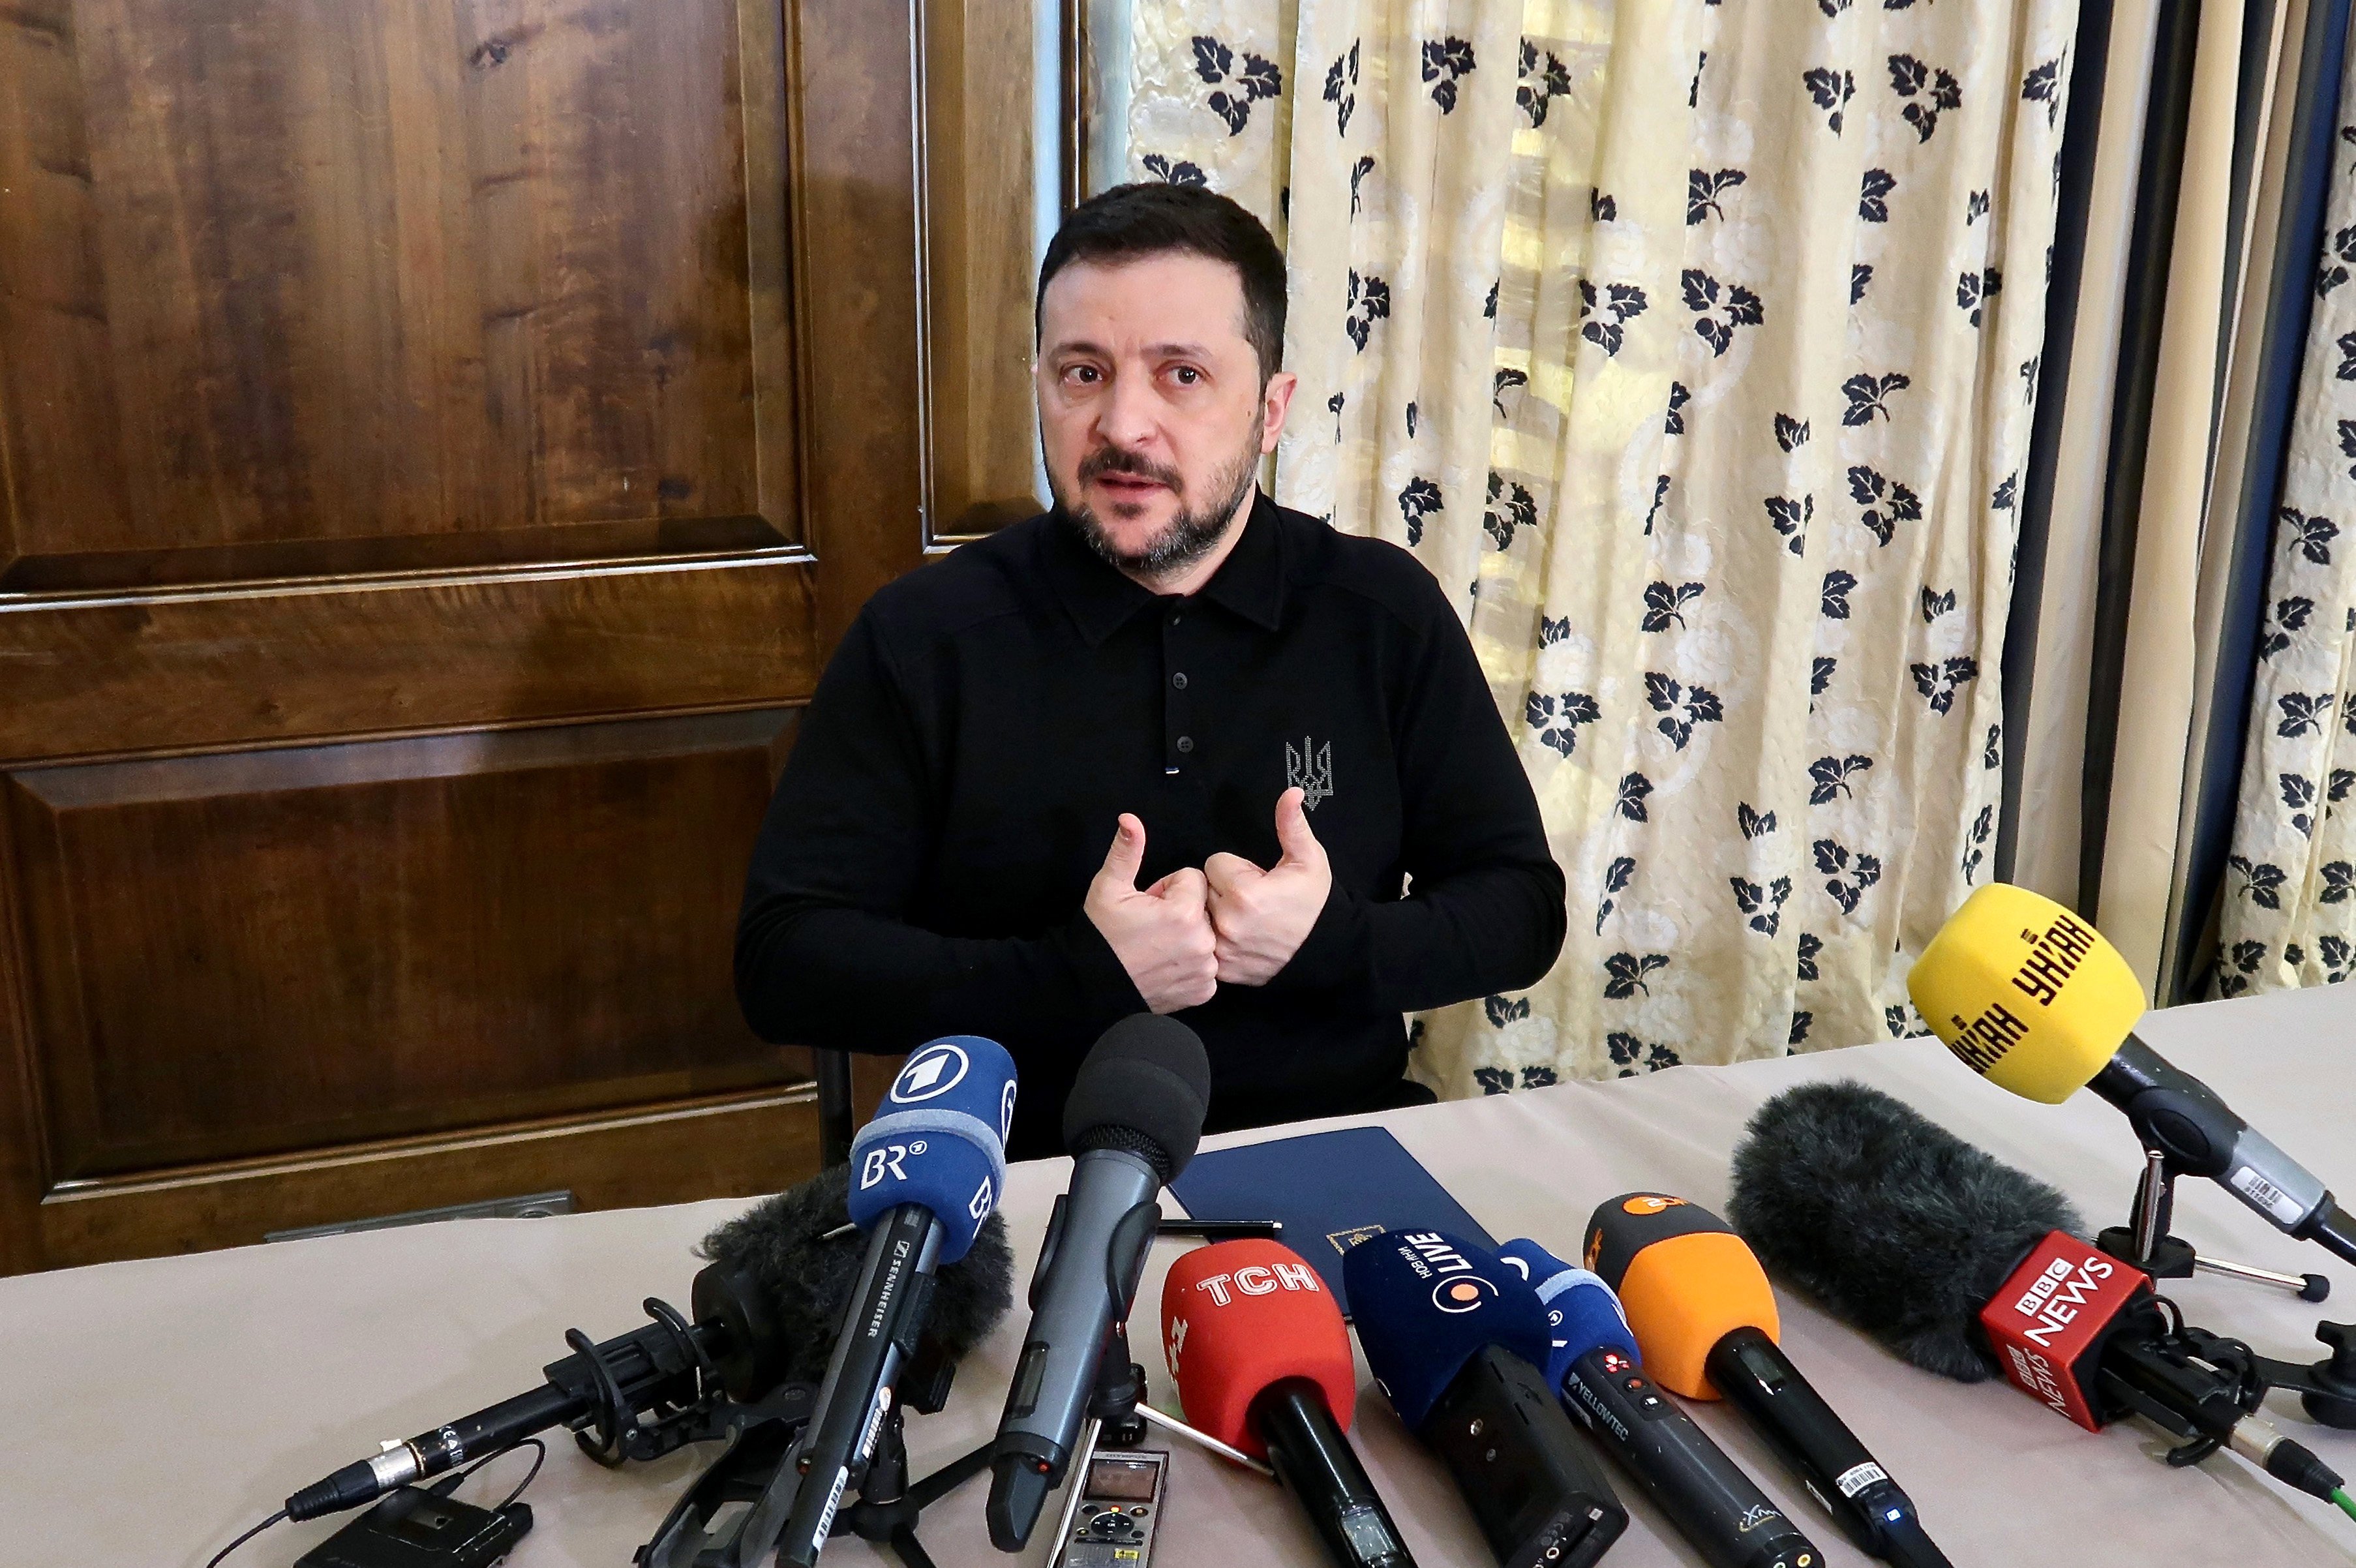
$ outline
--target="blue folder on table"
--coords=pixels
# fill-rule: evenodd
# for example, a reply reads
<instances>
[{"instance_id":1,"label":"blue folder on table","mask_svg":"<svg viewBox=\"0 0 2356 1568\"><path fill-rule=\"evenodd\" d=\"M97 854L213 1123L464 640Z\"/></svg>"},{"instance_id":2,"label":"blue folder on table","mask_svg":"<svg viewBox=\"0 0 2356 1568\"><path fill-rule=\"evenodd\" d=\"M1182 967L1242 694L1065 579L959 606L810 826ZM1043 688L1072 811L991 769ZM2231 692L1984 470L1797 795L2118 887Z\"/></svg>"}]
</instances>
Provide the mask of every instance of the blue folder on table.
<instances>
[{"instance_id":1,"label":"blue folder on table","mask_svg":"<svg viewBox=\"0 0 2356 1568\"><path fill-rule=\"evenodd\" d=\"M1172 1185L1173 1193L1195 1219L1277 1219L1283 1223L1283 1243L1312 1263L1347 1316L1349 1307L1341 1264L1347 1247L1389 1229L1427 1229L1445 1231L1494 1250L1496 1243L1414 1156L1384 1127L1357 1127L1200 1153Z\"/></svg>"}]
</instances>

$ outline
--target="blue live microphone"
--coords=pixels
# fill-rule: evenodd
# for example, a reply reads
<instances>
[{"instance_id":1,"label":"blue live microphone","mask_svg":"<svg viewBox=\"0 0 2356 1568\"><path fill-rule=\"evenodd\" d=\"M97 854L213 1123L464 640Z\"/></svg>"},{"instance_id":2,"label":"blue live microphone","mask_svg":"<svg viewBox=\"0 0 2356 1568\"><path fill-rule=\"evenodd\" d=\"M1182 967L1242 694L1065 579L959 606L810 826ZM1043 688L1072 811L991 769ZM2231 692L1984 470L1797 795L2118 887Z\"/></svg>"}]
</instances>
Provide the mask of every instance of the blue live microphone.
<instances>
[{"instance_id":1,"label":"blue live microphone","mask_svg":"<svg viewBox=\"0 0 2356 1568\"><path fill-rule=\"evenodd\" d=\"M1549 1351L1545 1309L1514 1267L1474 1244L1437 1231L1392 1230L1360 1242L1344 1256L1344 1281L1362 1348L1376 1381L1402 1419L1447 1465L1503 1568L1582 1568L1599 1559L1626 1528L1627 1515L1539 1371Z\"/></svg>"},{"instance_id":2,"label":"blue live microphone","mask_svg":"<svg viewBox=\"0 0 2356 1568\"><path fill-rule=\"evenodd\" d=\"M1534 1241L1519 1239L1500 1249L1504 1262L1525 1274L1542 1307L1549 1344L1545 1363L1545 1381L1714 1568L1819 1568L1823 1556L1734 1462L1644 1374L1637 1341L1615 1294L1599 1275L1562 1262Z\"/></svg>"},{"instance_id":3,"label":"blue live microphone","mask_svg":"<svg viewBox=\"0 0 2356 1568\"><path fill-rule=\"evenodd\" d=\"M1004 1145L1017 1093L1014 1063L1002 1046L975 1036L936 1039L909 1056L874 1118L858 1133L851 1149L847 1211L868 1238L864 1262L811 1415L790 1461L781 1467L738 1536L728 1568L757 1568L774 1543L780 1562L805 1568L816 1563L846 1489L863 1476L891 1408L897 1382L924 1330L937 1267L963 1259L1001 1197L1005 1182Z\"/></svg>"}]
</instances>

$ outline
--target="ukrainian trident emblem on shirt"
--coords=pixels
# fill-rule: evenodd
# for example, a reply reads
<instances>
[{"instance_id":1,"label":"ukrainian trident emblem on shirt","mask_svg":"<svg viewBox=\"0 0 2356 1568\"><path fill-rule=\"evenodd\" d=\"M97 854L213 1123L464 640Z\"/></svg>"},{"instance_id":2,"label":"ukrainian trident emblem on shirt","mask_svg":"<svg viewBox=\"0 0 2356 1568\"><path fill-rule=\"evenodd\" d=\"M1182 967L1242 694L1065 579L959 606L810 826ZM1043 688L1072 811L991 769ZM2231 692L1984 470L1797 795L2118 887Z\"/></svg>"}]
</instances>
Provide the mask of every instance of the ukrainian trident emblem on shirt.
<instances>
[{"instance_id":1,"label":"ukrainian trident emblem on shirt","mask_svg":"<svg viewBox=\"0 0 2356 1568\"><path fill-rule=\"evenodd\" d=\"M1297 749L1288 741L1285 745L1288 785L1303 789L1303 809L1312 810L1333 794L1331 743L1318 748L1308 736L1304 736L1301 747Z\"/></svg>"}]
</instances>

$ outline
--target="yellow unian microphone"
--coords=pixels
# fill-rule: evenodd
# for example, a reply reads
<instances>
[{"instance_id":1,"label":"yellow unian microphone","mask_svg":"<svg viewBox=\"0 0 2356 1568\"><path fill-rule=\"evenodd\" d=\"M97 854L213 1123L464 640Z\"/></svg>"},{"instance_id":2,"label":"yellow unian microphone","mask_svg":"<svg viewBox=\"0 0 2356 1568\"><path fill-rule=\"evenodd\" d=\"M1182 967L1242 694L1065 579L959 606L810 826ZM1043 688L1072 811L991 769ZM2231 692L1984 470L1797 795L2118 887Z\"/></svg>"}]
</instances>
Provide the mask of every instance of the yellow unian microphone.
<instances>
[{"instance_id":1,"label":"yellow unian microphone","mask_svg":"<svg viewBox=\"0 0 2356 1568\"><path fill-rule=\"evenodd\" d=\"M1987 1079L2023 1098L2056 1105L2088 1085L2127 1115L2144 1146L2163 1155L2170 1174L2213 1177L2282 1231L2321 1243L2344 1260L2356 1263L2356 1219L2337 1205L2322 1182L2234 1114L2207 1085L2167 1061L2132 1032L2147 1008L2143 987L2124 959L2090 922L2026 887L1993 883L1976 891L1937 933L1911 970L1907 983L1917 1011L1955 1056Z\"/></svg>"},{"instance_id":2,"label":"yellow unian microphone","mask_svg":"<svg viewBox=\"0 0 2356 1568\"><path fill-rule=\"evenodd\" d=\"M1974 893L1933 939L1909 973L1912 1003L1933 1031L1963 1062L2010 1092L2045 1103L2061 1103L2101 1072L2147 1008L2143 986L2117 950L2094 928L2054 901L2015 885L1990 884Z\"/></svg>"}]
</instances>

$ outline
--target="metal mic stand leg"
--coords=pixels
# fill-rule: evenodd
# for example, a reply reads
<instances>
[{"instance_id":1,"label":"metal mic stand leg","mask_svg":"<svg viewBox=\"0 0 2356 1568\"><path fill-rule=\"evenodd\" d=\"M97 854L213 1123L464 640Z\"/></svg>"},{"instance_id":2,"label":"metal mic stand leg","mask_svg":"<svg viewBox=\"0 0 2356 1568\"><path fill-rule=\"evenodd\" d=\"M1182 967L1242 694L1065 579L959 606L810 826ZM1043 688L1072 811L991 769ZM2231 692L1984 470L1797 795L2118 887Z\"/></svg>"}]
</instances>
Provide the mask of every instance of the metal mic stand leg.
<instances>
[{"instance_id":1,"label":"metal mic stand leg","mask_svg":"<svg viewBox=\"0 0 2356 1568\"><path fill-rule=\"evenodd\" d=\"M889 1545L907 1568L935 1568L915 1532L920 1511L987 1467L993 1445L987 1443L912 1486L908 1484L903 1406L895 1402L887 1413L878 1436L876 1451L862 1484L860 1500L840 1509L829 1534L854 1534L872 1542Z\"/></svg>"},{"instance_id":2,"label":"metal mic stand leg","mask_svg":"<svg viewBox=\"0 0 2356 1568\"><path fill-rule=\"evenodd\" d=\"M2130 1225L2106 1228L2095 1238L2099 1250L2129 1262L2158 1279L2188 1278L2197 1270L2276 1286L2292 1292L2304 1301L2321 1302L2329 1294L2329 1281L2319 1273L2291 1274L2196 1254L2190 1244L2169 1233L2176 1176L2160 1150L2147 1148L2147 1165L2138 1182Z\"/></svg>"}]
</instances>

